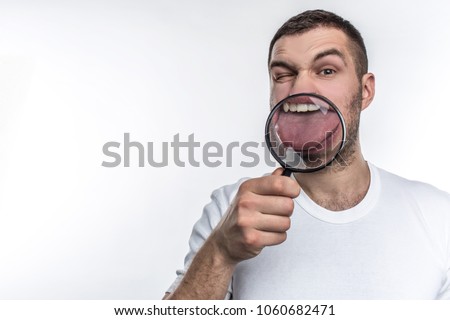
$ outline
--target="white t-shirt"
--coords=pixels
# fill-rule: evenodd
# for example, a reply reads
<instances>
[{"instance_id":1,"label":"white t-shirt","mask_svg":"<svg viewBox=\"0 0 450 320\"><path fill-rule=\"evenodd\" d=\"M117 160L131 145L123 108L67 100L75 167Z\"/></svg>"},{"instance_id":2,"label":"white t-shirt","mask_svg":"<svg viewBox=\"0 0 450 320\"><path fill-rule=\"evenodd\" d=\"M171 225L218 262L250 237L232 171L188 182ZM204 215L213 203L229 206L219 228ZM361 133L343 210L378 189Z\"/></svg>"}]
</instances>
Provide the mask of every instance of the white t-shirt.
<instances>
[{"instance_id":1,"label":"white t-shirt","mask_svg":"<svg viewBox=\"0 0 450 320\"><path fill-rule=\"evenodd\" d=\"M450 299L450 195L429 185L404 179L369 164L371 175L370 187L364 199L352 209L336 212L330 211L316 204L303 191L295 200L295 207L287 240L279 245L264 248L257 257L238 263L227 294L234 299L431 299ZM212 202L207 205L200 220L195 224L190 240L190 251L186 257L185 269L177 271L178 277L167 292L172 292L180 282L192 259L212 230L217 225L236 193L242 180L235 184L223 187L212 193Z\"/></svg>"}]
</instances>

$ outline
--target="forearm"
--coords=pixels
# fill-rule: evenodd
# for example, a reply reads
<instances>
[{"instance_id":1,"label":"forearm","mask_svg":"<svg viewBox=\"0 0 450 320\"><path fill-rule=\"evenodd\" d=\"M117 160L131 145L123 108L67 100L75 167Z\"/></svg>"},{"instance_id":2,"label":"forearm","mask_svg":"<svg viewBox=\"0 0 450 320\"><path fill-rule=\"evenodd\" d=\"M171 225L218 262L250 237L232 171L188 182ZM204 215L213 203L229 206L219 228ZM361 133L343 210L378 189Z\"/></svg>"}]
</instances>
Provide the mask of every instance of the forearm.
<instances>
[{"instance_id":1,"label":"forearm","mask_svg":"<svg viewBox=\"0 0 450 320\"><path fill-rule=\"evenodd\" d=\"M169 295L164 299L205 300L209 299L214 300L224 299L226 295L236 264L227 260L214 242L210 237L198 252L194 258L182 281L175 291Z\"/></svg>"}]
</instances>

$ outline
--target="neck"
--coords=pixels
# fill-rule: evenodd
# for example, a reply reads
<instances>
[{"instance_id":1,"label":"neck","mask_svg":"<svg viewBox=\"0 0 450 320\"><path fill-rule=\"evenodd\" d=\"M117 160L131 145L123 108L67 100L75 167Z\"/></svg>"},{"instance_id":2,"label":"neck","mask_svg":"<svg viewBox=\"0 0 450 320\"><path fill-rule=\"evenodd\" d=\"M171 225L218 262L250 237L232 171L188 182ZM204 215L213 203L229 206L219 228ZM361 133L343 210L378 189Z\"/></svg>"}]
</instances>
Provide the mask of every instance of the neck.
<instances>
[{"instance_id":1,"label":"neck","mask_svg":"<svg viewBox=\"0 0 450 320\"><path fill-rule=\"evenodd\" d=\"M350 158L346 160L346 165L344 166L340 163L336 163L317 172L313 173L296 173L295 176L301 187L311 199L319 205L329 210L336 211L341 211L353 207L362 201L368 190L370 183L370 172L367 164L362 155L359 144Z\"/></svg>"}]
</instances>

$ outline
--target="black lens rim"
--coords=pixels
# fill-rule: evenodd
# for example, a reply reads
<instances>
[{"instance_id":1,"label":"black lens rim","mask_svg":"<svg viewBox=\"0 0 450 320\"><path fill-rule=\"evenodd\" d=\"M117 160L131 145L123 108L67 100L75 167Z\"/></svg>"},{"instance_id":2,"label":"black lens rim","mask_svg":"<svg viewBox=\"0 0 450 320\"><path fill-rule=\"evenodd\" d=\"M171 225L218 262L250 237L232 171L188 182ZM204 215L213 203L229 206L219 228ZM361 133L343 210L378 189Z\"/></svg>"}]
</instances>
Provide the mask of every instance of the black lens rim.
<instances>
[{"instance_id":1,"label":"black lens rim","mask_svg":"<svg viewBox=\"0 0 450 320\"><path fill-rule=\"evenodd\" d=\"M318 171L326 167L332 163L336 158L339 153L343 148L345 144L346 140L346 127L345 123L344 118L338 107L329 99L321 95L313 93L299 93L293 94L279 101L271 111L266 121L265 130L265 137L266 145L272 155L283 168L290 171L295 172L300 172L305 173ZM343 129L341 143L339 148L335 155L326 163L320 166L315 168L311 168L301 169L294 167L292 167L287 164L280 158L271 145L270 136L270 124L274 115L277 111L286 101L295 97L299 97L303 96L316 98L325 102L333 108L337 113Z\"/></svg>"}]
</instances>

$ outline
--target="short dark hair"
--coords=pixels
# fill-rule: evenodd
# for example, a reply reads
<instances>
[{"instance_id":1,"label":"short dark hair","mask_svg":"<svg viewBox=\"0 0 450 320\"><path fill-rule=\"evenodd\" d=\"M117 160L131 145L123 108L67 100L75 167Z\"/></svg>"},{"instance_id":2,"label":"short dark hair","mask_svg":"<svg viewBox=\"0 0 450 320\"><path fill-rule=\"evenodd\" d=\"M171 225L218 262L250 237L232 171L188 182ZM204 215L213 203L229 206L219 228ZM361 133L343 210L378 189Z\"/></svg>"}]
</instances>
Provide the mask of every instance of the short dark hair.
<instances>
[{"instance_id":1,"label":"short dark hair","mask_svg":"<svg viewBox=\"0 0 450 320\"><path fill-rule=\"evenodd\" d=\"M364 41L360 33L350 22L335 14L324 10L308 10L297 15L291 18L282 25L275 34L270 44L269 51L269 64L272 54L273 48L277 40L284 36L291 35L297 35L319 27L329 27L337 29L345 33L350 41L352 51L356 69L356 73L359 79L368 71L368 59Z\"/></svg>"}]
</instances>

